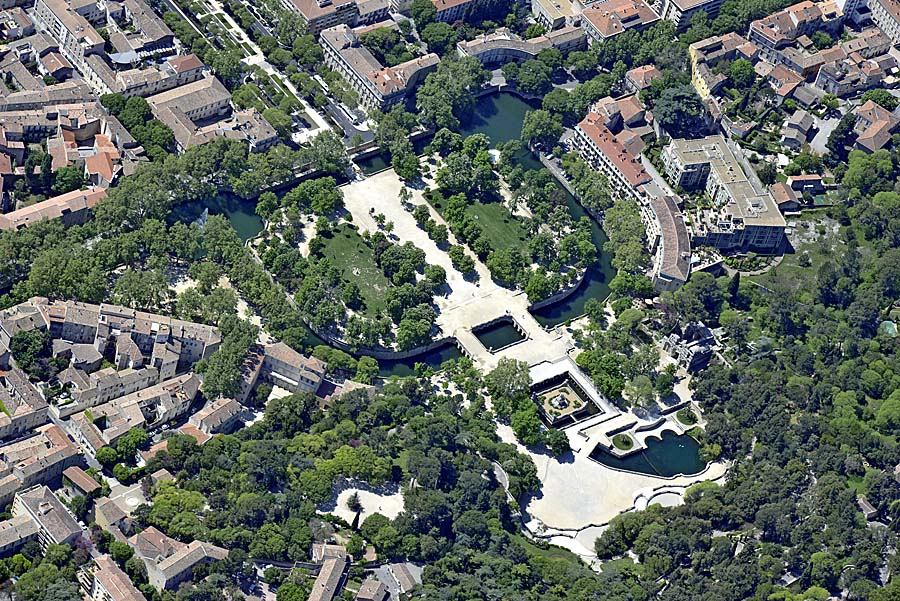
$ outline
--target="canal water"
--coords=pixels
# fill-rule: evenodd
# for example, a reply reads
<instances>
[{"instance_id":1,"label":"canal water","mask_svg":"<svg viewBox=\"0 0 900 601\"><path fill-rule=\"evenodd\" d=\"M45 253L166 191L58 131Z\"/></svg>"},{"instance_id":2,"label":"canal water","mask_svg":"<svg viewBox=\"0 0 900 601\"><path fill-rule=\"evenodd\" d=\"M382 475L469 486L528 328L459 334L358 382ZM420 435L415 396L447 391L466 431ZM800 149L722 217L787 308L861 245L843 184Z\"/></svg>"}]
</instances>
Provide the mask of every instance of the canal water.
<instances>
[{"instance_id":1,"label":"canal water","mask_svg":"<svg viewBox=\"0 0 900 601\"><path fill-rule=\"evenodd\" d=\"M385 153L380 153L364 159L356 160L355 163L360 167L364 174L370 175L391 167L389 156ZM424 153L425 149L431 141L430 137L424 137L413 142L413 149L415 153L420 155Z\"/></svg>"},{"instance_id":2,"label":"canal water","mask_svg":"<svg viewBox=\"0 0 900 601\"><path fill-rule=\"evenodd\" d=\"M616 457L599 446L592 451L591 458L606 466L622 470L655 476L668 477L680 475L694 475L703 471L707 465L700 456L700 446L696 439L687 435L679 435L669 431L664 431L661 439L653 438L648 440L646 449L622 458Z\"/></svg>"},{"instance_id":3,"label":"canal water","mask_svg":"<svg viewBox=\"0 0 900 601\"><path fill-rule=\"evenodd\" d=\"M518 342L524 340L524 336L508 321L499 321L490 325L474 329L473 333L483 346L490 351L498 351Z\"/></svg>"},{"instance_id":4,"label":"canal water","mask_svg":"<svg viewBox=\"0 0 900 601\"><path fill-rule=\"evenodd\" d=\"M174 212L176 220L192 222L201 216L204 208L209 208L209 215L225 215L241 239L245 242L259 234L263 229L264 225L262 219L255 213L256 199L248 200L240 198L232 194L223 193L209 201L196 201L183 204L176 208Z\"/></svg>"},{"instance_id":5,"label":"canal water","mask_svg":"<svg viewBox=\"0 0 900 601\"><path fill-rule=\"evenodd\" d=\"M379 376L385 378L393 376L405 377L415 375L415 364L421 363L436 369L444 362L448 360L461 358L463 355L455 343L449 343L422 355L410 359L396 360L379 360Z\"/></svg>"},{"instance_id":6,"label":"canal water","mask_svg":"<svg viewBox=\"0 0 900 601\"><path fill-rule=\"evenodd\" d=\"M598 260L589 268L584 280L576 292L563 301L533 312L534 317L543 326L552 327L584 315L586 302L592 298L605 299L609 292L608 282L615 274L608 255L602 252L603 246L608 239L600 226L565 188L557 182L558 186L564 195L566 205L575 221L587 216L590 220L592 241L598 250ZM510 93L499 93L481 97L477 103L471 120L460 132L463 137L482 132L490 137L492 144L503 143L520 137L522 123L527 111L539 108ZM524 150L515 158L524 168L537 170L544 167L530 152Z\"/></svg>"}]
</instances>

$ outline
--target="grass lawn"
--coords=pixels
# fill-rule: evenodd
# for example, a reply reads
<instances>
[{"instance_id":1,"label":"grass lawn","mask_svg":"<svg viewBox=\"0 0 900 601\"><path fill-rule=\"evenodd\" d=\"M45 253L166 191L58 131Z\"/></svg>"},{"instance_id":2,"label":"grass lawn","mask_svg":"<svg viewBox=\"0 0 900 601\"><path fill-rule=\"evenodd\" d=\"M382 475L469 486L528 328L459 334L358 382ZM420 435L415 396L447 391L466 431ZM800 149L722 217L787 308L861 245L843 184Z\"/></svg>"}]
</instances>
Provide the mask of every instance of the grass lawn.
<instances>
[{"instance_id":1,"label":"grass lawn","mask_svg":"<svg viewBox=\"0 0 900 601\"><path fill-rule=\"evenodd\" d=\"M548 559L557 560L563 560L581 566L585 566L578 556L564 548L553 545L546 549L541 548L533 543L523 535L517 533L511 537L524 547L528 553Z\"/></svg>"},{"instance_id":2,"label":"grass lawn","mask_svg":"<svg viewBox=\"0 0 900 601\"><path fill-rule=\"evenodd\" d=\"M483 203L479 201L474 201L467 205L467 212L481 227L485 236L490 242L494 249L519 248L526 257L530 254L527 247L528 239L527 232L517 217L513 216L503 204L498 202ZM443 215L443 207L441 202L437 202L433 205L437 211Z\"/></svg>"},{"instance_id":3,"label":"grass lawn","mask_svg":"<svg viewBox=\"0 0 900 601\"><path fill-rule=\"evenodd\" d=\"M847 483L848 487L852 489L858 495L867 493L864 479L866 475L853 475L847 477ZM871 468L866 468L866 474L872 471L876 471Z\"/></svg>"},{"instance_id":4,"label":"grass lawn","mask_svg":"<svg viewBox=\"0 0 900 601\"><path fill-rule=\"evenodd\" d=\"M696 414L689 408L683 408L677 412L676 416L681 423L687 425L692 425L696 424L698 420Z\"/></svg>"},{"instance_id":5,"label":"grass lawn","mask_svg":"<svg viewBox=\"0 0 900 601\"><path fill-rule=\"evenodd\" d=\"M612 442L615 447L620 450L630 450L634 446L634 442L631 437L625 434L618 434L613 437Z\"/></svg>"},{"instance_id":6,"label":"grass lawn","mask_svg":"<svg viewBox=\"0 0 900 601\"><path fill-rule=\"evenodd\" d=\"M347 224L342 224L335 228L331 238L326 238L326 246L323 253L342 274L342 279L347 282L352 281L358 285L365 305L363 312L369 316L374 316L383 306L384 293L391 284L382 271L376 264L371 250L364 242L356 230L352 228Z\"/></svg>"},{"instance_id":7,"label":"grass lawn","mask_svg":"<svg viewBox=\"0 0 900 601\"><path fill-rule=\"evenodd\" d=\"M860 494L863 487L863 482L864 476L854 475L847 478L847 483L848 487L854 490L856 494Z\"/></svg>"}]
</instances>

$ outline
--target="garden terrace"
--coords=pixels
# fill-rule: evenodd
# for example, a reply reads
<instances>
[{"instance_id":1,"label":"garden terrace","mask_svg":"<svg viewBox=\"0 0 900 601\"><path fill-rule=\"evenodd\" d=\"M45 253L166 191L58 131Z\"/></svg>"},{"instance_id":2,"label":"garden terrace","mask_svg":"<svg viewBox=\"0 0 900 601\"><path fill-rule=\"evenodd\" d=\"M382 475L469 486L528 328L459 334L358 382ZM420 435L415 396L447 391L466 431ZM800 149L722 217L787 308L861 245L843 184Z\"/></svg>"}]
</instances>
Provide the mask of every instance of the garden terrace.
<instances>
[{"instance_id":1,"label":"garden terrace","mask_svg":"<svg viewBox=\"0 0 900 601\"><path fill-rule=\"evenodd\" d=\"M550 425L556 427L567 425L585 417L599 413L601 409L591 401L590 397L578 383L566 372L539 383L532 388L532 395L545 421Z\"/></svg>"}]
</instances>

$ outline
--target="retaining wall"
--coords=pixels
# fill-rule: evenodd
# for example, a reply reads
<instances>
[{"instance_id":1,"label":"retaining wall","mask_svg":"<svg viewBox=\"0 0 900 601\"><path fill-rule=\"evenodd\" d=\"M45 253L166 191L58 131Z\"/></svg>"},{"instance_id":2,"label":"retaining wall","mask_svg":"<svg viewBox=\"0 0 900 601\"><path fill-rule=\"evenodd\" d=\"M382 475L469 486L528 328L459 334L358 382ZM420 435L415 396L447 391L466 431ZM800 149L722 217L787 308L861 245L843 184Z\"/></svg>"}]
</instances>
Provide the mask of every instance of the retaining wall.
<instances>
[{"instance_id":1,"label":"retaining wall","mask_svg":"<svg viewBox=\"0 0 900 601\"><path fill-rule=\"evenodd\" d=\"M574 283L559 291L547 298L532 304L528 307L529 312L536 311L551 305L564 301L575 293L583 284L587 274L587 270L583 270Z\"/></svg>"},{"instance_id":2,"label":"retaining wall","mask_svg":"<svg viewBox=\"0 0 900 601\"><path fill-rule=\"evenodd\" d=\"M304 314L303 319L310 330L331 346L355 355L369 356L379 360L400 360L407 359L428 353L441 347L451 344L456 345L468 357L468 353L459 344L456 338L452 336L445 336L435 340L428 344L403 351L396 351L388 349L352 345L341 339L337 338L313 325Z\"/></svg>"}]
</instances>

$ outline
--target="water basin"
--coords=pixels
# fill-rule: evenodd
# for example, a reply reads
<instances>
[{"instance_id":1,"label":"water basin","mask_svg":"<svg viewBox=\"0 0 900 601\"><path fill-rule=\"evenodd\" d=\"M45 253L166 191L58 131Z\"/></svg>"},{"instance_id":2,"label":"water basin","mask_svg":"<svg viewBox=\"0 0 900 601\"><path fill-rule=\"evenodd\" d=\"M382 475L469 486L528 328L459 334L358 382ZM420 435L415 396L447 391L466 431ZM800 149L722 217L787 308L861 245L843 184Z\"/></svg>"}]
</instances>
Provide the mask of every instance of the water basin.
<instances>
[{"instance_id":1,"label":"water basin","mask_svg":"<svg viewBox=\"0 0 900 601\"><path fill-rule=\"evenodd\" d=\"M431 351L408 359L390 360L379 360L379 377L386 378L393 376L406 377L415 375L415 364L422 363L434 368L438 368L443 362L453 359L457 359L463 356L461 352L454 342L450 342Z\"/></svg>"},{"instance_id":2,"label":"water basin","mask_svg":"<svg viewBox=\"0 0 900 601\"><path fill-rule=\"evenodd\" d=\"M646 449L621 458L615 456L599 446L592 451L591 458L606 466L621 470L654 476L669 477L680 475L694 475L703 471L708 464L700 457L700 444L692 436L676 434L670 431L662 432L662 438L648 438Z\"/></svg>"},{"instance_id":3,"label":"water basin","mask_svg":"<svg viewBox=\"0 0 900 601\"><path fill-rule=\"evenodd\" d=\"M496 352L524 340L525 336L516 328L511 319L501 319L491 323L473 328L473 333L483 346L491 352Z\"/></svg>"}]
</instances>

